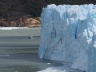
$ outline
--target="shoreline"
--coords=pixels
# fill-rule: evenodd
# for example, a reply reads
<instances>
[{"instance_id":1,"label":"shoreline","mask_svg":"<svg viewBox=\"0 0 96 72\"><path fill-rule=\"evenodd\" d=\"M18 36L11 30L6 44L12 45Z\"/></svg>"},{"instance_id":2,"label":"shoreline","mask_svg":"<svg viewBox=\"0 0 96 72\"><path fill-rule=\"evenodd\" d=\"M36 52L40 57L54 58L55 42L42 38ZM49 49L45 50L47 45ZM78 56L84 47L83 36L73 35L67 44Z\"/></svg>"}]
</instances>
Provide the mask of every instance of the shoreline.
<instances>
[{"instance_id":1,"label":"shoreline","mask_svg":"<svg viewBox=\"0 0 96 72\"><path fill-rule=\"evenodd\" d=\"M41 29L41 27L31 27L33 28L27 27L0 27L0 30L7 30L18 29Z\"/></svg>"}]
</instances>

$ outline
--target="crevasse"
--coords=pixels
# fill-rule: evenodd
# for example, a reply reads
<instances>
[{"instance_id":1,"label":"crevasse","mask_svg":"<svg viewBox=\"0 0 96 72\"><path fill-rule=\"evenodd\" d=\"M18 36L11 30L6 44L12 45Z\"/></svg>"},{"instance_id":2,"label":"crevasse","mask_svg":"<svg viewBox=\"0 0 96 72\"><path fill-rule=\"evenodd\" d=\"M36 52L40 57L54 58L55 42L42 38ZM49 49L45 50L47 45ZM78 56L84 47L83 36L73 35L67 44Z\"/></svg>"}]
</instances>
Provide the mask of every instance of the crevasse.
<instances>
[{"instance_id":1,"label":"crevasse","mask_svg":"<svg viewBox=\"0 0 96 72\"><path fill-rule=\"evenodd\" d=\"M39 53L40 58L55 60L59 61L72 63L72 68L77 69L83 70L87 72L96 72L96 39L96 5L91 4L87 5L88 4L82 5L59 5L57 6L54 4L50 5L46 6L48 7L42 9L42 15L41 13L42 22L41 20L42 25L41 30L41 40L40 44Z\"/></svg>"}]
</instances>

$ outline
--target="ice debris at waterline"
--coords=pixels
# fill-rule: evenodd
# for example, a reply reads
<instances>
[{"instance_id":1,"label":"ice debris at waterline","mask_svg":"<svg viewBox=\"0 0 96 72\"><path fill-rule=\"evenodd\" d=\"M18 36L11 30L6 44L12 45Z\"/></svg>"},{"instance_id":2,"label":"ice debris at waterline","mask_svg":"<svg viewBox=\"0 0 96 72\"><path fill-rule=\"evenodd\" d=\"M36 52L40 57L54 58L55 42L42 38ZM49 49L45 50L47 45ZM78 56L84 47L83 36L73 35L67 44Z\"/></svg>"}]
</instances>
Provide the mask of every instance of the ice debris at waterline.
<instances>
[{"instance_id":1,"label":"ice debris at waterline","mask_svg":"<svg viewBox=\"0 0 96 72\"><path fill-rule=\"evenodd\" d=\"M44 70L38 71L36 72L82 72L84 71L75 70L69 67L71 66L67 64L64 64L64 66L57 66L49 67Z\"/></svg>"},{"instance_id":2,"label":"ice debris at waterline","mask_svg":"<svg viewBox=\"0 0 96 72\"><path fill-rule=\"evenodd\" d=\"M41 40L40 44L39 53L40 58L55 60L59 61L72 63L72 64L71 68L83 70L87 72L96 72L96 5L91 4L87 5L88 4L82 5L59 5L57 6L53 4L51 5L49 5L45 8L43 8L41 16L42 18L42 23L41 36Z\"/></svg>"}]
</instances>

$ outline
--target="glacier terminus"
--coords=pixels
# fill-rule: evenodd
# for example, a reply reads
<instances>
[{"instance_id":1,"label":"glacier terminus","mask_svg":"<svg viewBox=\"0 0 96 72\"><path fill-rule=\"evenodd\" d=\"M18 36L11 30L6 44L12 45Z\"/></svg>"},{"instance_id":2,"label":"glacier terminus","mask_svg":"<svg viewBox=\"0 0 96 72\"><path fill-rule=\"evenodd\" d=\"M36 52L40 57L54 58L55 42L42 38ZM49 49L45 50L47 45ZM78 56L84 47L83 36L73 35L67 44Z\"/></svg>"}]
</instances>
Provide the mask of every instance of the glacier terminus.
<instances>
[{"instance_id":1,"label":"glacier terminus","mask_svg":"<svg viewBox=\"0 0 96 72\"><path fill-rule=\"evenodd\" d=\"M41 39L39 51L38 51L40 58L45 59L47 59L59 61L63 63L64 62L71 63L71 68L76 69L82 70L88 72L96 72L96 5L91 4L77 5L60 5L50 4L52 5L49 5L45 8L42 9L41 19L42 17L41 26Z\"/></svg>"}]
</instances>

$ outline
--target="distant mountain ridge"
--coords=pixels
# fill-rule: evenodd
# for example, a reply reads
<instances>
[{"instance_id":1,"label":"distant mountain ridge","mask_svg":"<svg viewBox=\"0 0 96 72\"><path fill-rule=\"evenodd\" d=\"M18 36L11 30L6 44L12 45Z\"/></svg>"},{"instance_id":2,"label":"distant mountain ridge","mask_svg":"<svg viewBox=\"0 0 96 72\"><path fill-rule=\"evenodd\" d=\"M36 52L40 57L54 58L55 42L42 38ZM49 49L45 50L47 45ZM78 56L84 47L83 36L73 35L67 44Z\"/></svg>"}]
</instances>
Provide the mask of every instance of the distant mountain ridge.
<instances>
[{"instance_id":1,"label":"distant mountain ridge","mask_svg":"<svg viewBox=\"0 0 96 72\"><path fill-rule=\"evenodd\" d=\"M0 17L5 17L3 18L8 17L17 17L25 15L33 17L40 17L42 9L42 7L44 7L48 5L49 4L58 4L56 5L63 4L74 4L72 5L76 4L80 4L78 5L83 4L87 4L91 3L96 4L96 1L94 0L0 0Z\"/></svg>"},{"instance_id":2,"label":"distant mountain ridge","mask_svg":"<svg viewBox=\"0 0 96 72\"><path fill-rule=\"evenodd\" d=\"M39 17L34 18L28 17L21 17L17 19L13 19L7 18L9 19L4 18L0 19L0 27L31 27L29 28L37 27L41 27L41 18Z\"/></svg>"}]
</instances>

